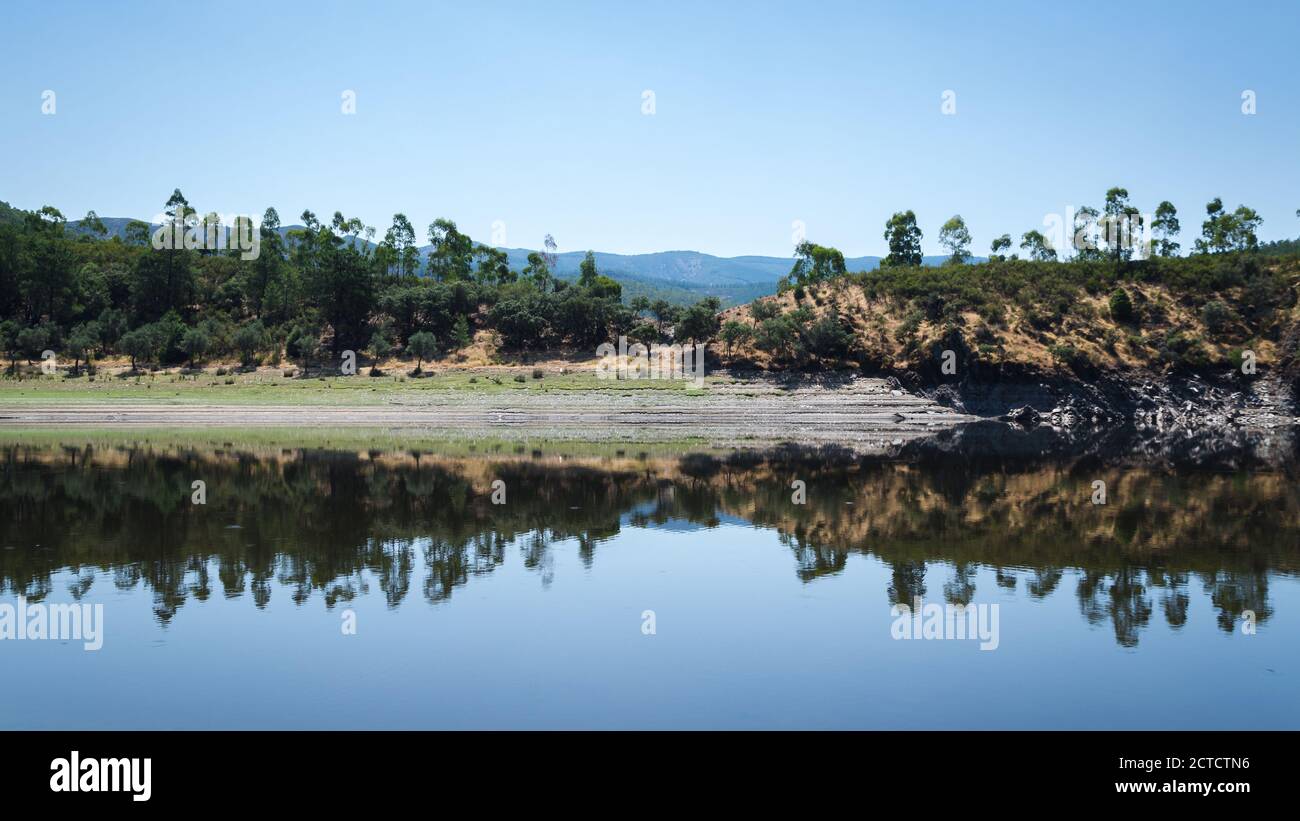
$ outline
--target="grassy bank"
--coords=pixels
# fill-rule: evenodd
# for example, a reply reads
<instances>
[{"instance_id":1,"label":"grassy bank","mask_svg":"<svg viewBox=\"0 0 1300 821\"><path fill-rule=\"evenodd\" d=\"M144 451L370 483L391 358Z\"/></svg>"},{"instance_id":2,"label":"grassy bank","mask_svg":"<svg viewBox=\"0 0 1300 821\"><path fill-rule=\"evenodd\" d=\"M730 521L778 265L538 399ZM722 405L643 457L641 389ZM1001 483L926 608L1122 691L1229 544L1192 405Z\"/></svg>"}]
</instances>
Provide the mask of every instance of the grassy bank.
<instances>
[{"instance_id":1,"label":"grassy bank","mask_svg":"<svg viewBox=\"0 0 1300 821\"><path fill-rule=\"evenodd\" d=\"M0 428L0 447L13 446L77 450L88 447L102 450L143 448L220 450L241 453L277 453L284 450L321 450L345 452L432 454L453 458L494 457L517 459L657 459L704 453L726 455L736 449L716 446L684 436L680 441L660 441L639 443L561 440L524 436L500 436L471 438L455 430L401 430L367 427L300 427L232 429L190 428L142 428L120 429L90 428Z\"/></svg>"},{"instance_id":2,"label":"grassy bank","mask_svg":"<svg viewBox=\"0 0 1300 821\"><path fill-rule=\"evenodd\" d=\"M378 377L326 375L286 377L281 370L264 368L247 372L218 374L215 366L193 374L176 369L135 375L125 368L100 368L95 376L63 374L0 378L0 404L135 400L166 404L244 405L275 404L336 405L342 406L373 405L408 399L435 401L441 396L452 400L477 396L588 392L664 392L684 396L700 393L691 383L674 380L611 380L599 378L591 367L575 373L544 372L537 369L463 369L426 375L419 378L395 374Z\"/></svg>"}]
</instances>

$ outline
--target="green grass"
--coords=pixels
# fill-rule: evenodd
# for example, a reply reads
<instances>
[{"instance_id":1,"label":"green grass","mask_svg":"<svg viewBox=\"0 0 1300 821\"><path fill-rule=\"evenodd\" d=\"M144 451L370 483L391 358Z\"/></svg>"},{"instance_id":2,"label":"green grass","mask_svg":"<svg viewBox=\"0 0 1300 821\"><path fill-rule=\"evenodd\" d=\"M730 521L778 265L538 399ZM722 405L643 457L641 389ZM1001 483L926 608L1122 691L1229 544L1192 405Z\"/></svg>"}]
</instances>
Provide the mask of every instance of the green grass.
<instances>
[{"instance_id":1,"label":"green grass","mask_svg":"<svg viewBox=\"0 0 1300 821\"><path fill-rule=\"evenodd\" d=\"M446 392L456 394L506 394L512 392L540 393L586 391L683 391L692 396L704 393L685 380L605 380L590 372L548 375L541 379L526 378L523 382L515 382L512 374L487 375L460 371L415 379L405 376L370 377L366 375L290 378L263 373L220 377L209 374L191 376L163 373L126 377L99 375L91 382L87 377L67 378L60 376L27 377L23 379L0 378L0 404L82 401L134 400L160 404L270 405L286 404L356 406L380 405L396 397L426 396Z\"/></svg>"},{"instance_id":2,"label":"green grass","mask_svg":"<svg viewBox=\"0 0 1300 821\"><path fill-rule=\"evenodd\" d=\"M455 430L405 429L362 427L212 429L208 428L142 428L120 429L86 428L0 428L0 445L46 448L135 448L139 447L225 449L247 452L293 449L430 453L446 457L521 456L539 452L545 457L554 456L620 458L662 458L709 452L722 455L733 449L714 447L705 440L686 437L670 441L622 442L592 442L523 437L509 438L499 437L469 438Z\"/></svg>"}]
</instances>

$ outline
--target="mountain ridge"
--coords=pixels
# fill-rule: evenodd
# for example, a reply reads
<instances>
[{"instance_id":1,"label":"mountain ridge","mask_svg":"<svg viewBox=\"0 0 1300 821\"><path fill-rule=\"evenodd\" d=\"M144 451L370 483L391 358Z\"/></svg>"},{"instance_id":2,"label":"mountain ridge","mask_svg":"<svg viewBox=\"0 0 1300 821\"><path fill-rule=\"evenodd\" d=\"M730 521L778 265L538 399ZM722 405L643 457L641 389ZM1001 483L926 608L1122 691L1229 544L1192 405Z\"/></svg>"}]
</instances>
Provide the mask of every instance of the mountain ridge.
<instances>
[{"instance_id":1,"label":"mountain ridge","mask_svg":"<svg viewBox=\"0 0 1300 821\"><path fill-rule=\"evenodd\" d=\"M795 259L752 254L726 257L690 250L669 250L636 254L593 251L598 269L627 287L629 295L652 295L679 302L715 295L726 304L737 304L775 293L778 281L789 273ZM567 251L556 254L555 275L563 279L575 280L587 251ZM497 247L506 253L512 270L522 270L527 264L527 258L534 248ZM851 271L872 271L880 266L881 256L846 257L846 267ZM136 219L124 217L100 217L110 237L125 238L126 226ZM947 260L947 256L924 256L925 265L940 265ZM83 220L73 220L66 223L69 231L80 234ZM433 246L419 246L422 265L426 263ZM279 228L282 236L305 227L299 224ZM374 242L359 240L372 247Z\"/></svg>"}]
</instances>

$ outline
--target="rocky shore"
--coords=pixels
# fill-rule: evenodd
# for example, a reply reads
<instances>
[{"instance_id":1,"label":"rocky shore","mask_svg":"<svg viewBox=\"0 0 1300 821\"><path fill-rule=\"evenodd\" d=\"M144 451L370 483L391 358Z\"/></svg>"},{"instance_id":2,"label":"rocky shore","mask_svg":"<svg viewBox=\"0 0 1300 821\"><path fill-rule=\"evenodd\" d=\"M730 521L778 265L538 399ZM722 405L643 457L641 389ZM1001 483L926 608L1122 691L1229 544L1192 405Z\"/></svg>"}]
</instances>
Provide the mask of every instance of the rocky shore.
<instances>
[{"instance_id":1,"label":"rocky shore","mask_svg":"<svg viewBox=\"0 0 1300 821\"><path fill-rule=\"evenodd\" d=\"M960 412L979 417L981 421L946 431L923 442L909 443L899 455L920 459L963 457L996 459L1085 458L1114 463L1170 464L1223 469L1266 466L1285 467L1295 460L1297 418L1294 393L1288 381L1270 375L1252 379L1232 371L1220 374L1112 374L1088 380L1070 377L989 382L969 379L918 391Z\"/></svg>"}]
</instances>

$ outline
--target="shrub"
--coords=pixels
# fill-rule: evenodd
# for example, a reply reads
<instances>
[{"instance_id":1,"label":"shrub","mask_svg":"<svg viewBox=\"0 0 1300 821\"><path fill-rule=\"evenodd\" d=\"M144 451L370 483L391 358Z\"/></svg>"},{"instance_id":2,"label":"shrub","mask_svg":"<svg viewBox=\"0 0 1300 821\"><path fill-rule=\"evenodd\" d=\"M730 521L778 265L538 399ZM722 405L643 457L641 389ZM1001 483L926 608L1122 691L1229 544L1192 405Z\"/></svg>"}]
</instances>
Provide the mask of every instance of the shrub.
<instances>
[{"instance_id":1,"label":"shrub","mask_svg":"<svg viewBox=\"0 0 1300 821\"><path fill-rule=\"evenodd\" d=\"M761 299L752 303L750 307L752 318L758 323L777 317L780 313L780 307L775 300L767 299Z\"/></svg>"},{"instance_id":2,"label":"shrub","mask_svg":"<svg viewBox=\"0 0 1300 821\"><path fill-rule=\"evenodd\" d=\"M1236 319L1235 314L1227 304L1221 300L1216 299L1208 302L1202 307L1201 317L1208 331L1212 333L1221 333Z\"/></svg>"},{"instance_id":3,"label":"shrub","mask_svg":"<svg viewBox=\"0 0 1300 821\"><path fill-rule=\"evenodd\" d=\"M1077 349L1071 345L1067 344L1057 344L1052 346L1049 350L1054 360L1062 364L1072 367L1082 364L1086 361L1086 357Z\"/></svg>"}]
</instances>

